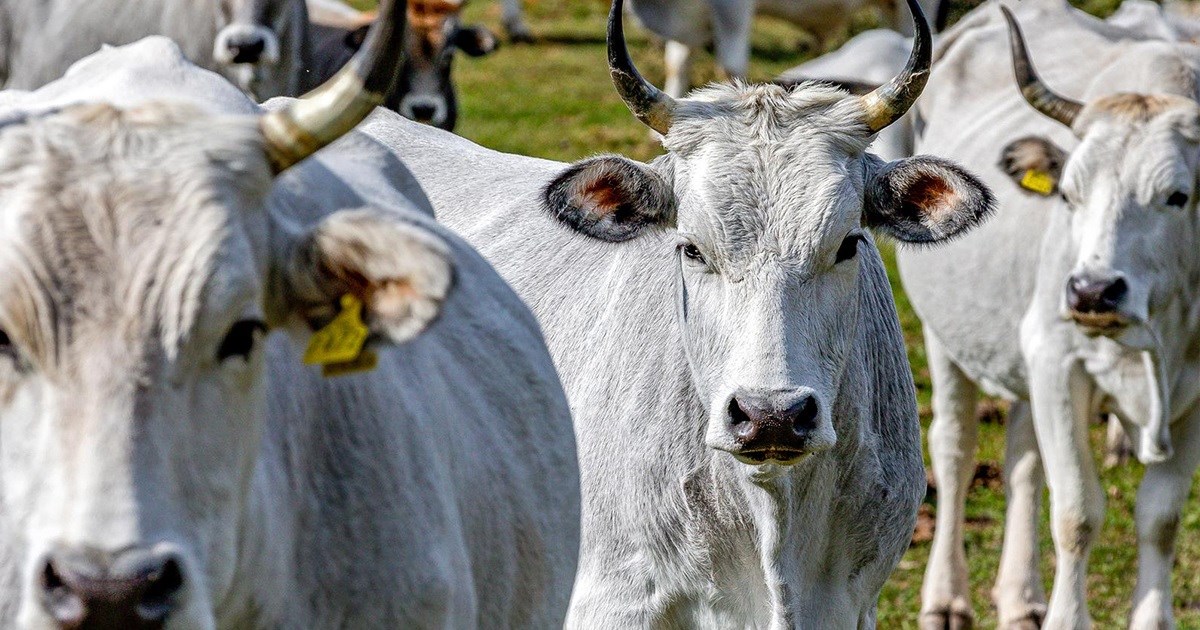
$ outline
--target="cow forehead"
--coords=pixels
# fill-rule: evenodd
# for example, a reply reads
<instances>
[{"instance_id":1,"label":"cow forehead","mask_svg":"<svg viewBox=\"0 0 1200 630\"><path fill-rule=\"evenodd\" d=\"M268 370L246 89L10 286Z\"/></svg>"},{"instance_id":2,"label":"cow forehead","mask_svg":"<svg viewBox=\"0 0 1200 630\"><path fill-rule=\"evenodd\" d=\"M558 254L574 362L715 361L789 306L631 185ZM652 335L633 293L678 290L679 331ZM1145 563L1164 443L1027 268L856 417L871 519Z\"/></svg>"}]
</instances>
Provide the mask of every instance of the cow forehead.
<instances>
[{"instance_id":1,"label":"cow forehead","mask_svg":"<svg viewBox=\"0 0 1200 630\"><path fill-rule=\"evenodd\" d=\"M768 251L784 257L806 259L827 248L830 240L839 240L860 221L863 179L862 155L871 137L861 121L861 108L841 90L823 86L810 86L790 91L778 86L713 86L682 103L664 144L679 159L683 159L679 219L680 229L701 234L727 247L730 257L754 255Z\"/></svg>"},{"instance_id":2,"label":"cow forehead","mask_svg":"<svg viewBox=\"0 0 1200 630\"><path fill-rule=\"evenodd\" d=\"M72 108L5 129L0 135L0 224L7 228L0 237L0 317L26 326L17 335L40 336L43 358L52 359L91 326L109 326L118 334L134 337L152 330L174 348L200 317L204 293L216 269L225 263L240 215L231 213L228 206L260 206L270 181L252 124L199 124L203 131L187 129L198 124L193 110L186 125L177 124L180 111L130 110L91 105Z\"/></svg>"},{"instance_id":3,"label":"cow forehead","mask_svg":"<svg viewBox=\"0 0 1200 630\"><path fill-rule=\"evenodd\" d=\"M1189 99L1167 95L1122 94L1093 101L1081 113L1077 129L1081 132L1082 142L1068 161L1066 179L1075 186L1090 186L1099 178L1120 180L1123 189L1146 196L1181 189L1189 190L1195 177L1197 150L1200 146L1200 106Z\"/></svg>"}]
</instances>

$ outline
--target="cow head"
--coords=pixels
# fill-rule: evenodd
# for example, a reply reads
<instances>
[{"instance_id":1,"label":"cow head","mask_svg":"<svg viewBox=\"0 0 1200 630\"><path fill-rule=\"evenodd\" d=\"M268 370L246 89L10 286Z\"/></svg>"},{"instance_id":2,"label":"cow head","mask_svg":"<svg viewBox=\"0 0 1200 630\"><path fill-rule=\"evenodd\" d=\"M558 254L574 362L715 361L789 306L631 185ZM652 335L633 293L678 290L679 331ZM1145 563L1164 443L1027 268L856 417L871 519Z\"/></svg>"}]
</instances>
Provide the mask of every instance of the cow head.
<instances>
[{"instance_id":1,"label":"cow head","mask_svg":"<svg viewBox=\"0 0 1200 630\"><path fill-rule=\"evenodd\" d=\"M273 64L279 62L280 46L276 34L268 27L272 22L272 14L273 4L268 0L221 0L220 5L222 18L225 25L219 33L214 44L214 59L223 64Z\"/></svg>"},{"instance_id":2,"label":"cow head","mask_svg":"<svg viewBox=\"0 0 1200 630\"><path fill-rule=\"evenodd\" d=\"M271 626L275 600L247 596L246 568L264 562L262 532L246 528L287 497L251 495L253 486L278 472L256 468L266 421L264 335L276 327L301 344L329 320L346 294L357 297L368 329L381 341L403 342L431 321L450 286L451 268L446 247L436 236L393 215L363 210L335 212L314 225L295 225L265 206L274 176L348 130L376 106L395 79L404 19L384 25L351 66L311 98L260 118L213 118L184 105L148 105L123 111L107 105L80 105L10 123L0 130L0 463L0 542L9 593L20 596L18 624L23 628L103 629L214 628L221 616L268 615L253 625Z\"/></svg>"},{"instance_id":3,"label":"cow head","mask_svg":"<svg viewBox=\"0 0 1200 630\"><path fill-rule=\"evenodd\" d=\"M860 304L889 297L864 294L859 284L866 265L882 265L867 228L875 228L906 242L931 243L955 236L990 212L991 193L959 167L937 158L921 157L887 163L865 152L875 133L900 117L922 90L929 66L929 32L916 3L909 2L921 31L907 68L890 83L862 97L826 85L723 85L706 88L682 100L671 99L645 81L630 62L621 27L622 0L615 0L609 19L609 59L613 79L627 104L642 121L663 134L667 154L648 165L609 155L574 164L546 187L546 204L552 213L574 229L606 241L623 241L657 229L675 234L679 322L694 385L707 409L707 444L750 464L795 463L836 443L838 421L833 412L857 328Z\"/></svg>"},{"instance_id":4,"label":"cow head","mask_svg":"<svg viewBox=\"0 0 1200 630\"><path fill-rule=\"evenodd\" d=\"M487 55L498 47L498 38L483 25L462 25L461 20L462 0L413 0L409 5L409 32L406 39L405 66L398 89L389 97L388 106L408 118L448 130L454 130L457 117L457 101L451 74L455 53L459 51L473 57Z\"/></svg>"},{"instance_id":5,"label":"cow head","mask_svg":"<svg viewBox=\"0 0 1200 630\"><path fill-rule=\"evenodd\" d=\"M1173 336L1157 319L1172 318L1189 309L1200 283L1200 267L1194 254L1200 238L1200 217L1196 205L1196 180L1200 165L1200 106L1192 99L1174 95L1124 93L1101 97L1083 105L1060 96L1043 83L1034 70L1017 23L1006 8L1018 84L1025 98L1041 113L1071 128L1081 142L1069 153L1043 138L1024 138L1006 147L1002 165L1019 182L1034 175L1044 180L1043 194L1058 190L1070 212L1070 236L1075 254L1074 267L1062 283L1062 312L1089 335L1107 335L1132 347L1147 349L1155 345L1154 339Z\"/></svg>"}]
</instances>

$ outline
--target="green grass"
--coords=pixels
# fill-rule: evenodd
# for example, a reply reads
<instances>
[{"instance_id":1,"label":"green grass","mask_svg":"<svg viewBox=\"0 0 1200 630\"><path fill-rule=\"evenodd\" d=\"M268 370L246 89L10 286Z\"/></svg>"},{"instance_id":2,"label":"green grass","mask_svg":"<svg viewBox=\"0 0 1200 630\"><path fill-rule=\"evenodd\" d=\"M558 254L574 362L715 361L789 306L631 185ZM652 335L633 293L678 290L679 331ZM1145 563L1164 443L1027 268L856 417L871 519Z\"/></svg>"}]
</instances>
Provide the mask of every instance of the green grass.
<instances>
[{"instance_id":1,"label":"green grass","mask_svg":"<svg viewBox=\"0 0 1200 630\"><path fill-rule=\"evenodd\" d=\"M459 133L483 145L503 151L560 160L572 160L603 152L613 152L644 160L662 152L645 129L629 114L611 87L605 63L604 21L608 6L606 0L526 0L529 22L541 40L537 45L505 45L496 53L484 59L461 58L455 63L461 110ZM1103 484L1109 497L1106 525L1092 556L1089 590L1091 610L1099 628L1120 628L1128 617L1136 566L1133 503L1142 470L1137 464L1104 473ZM967 549L976 614L981 628L995 627L996 620L989 593L998 563L1004 502L1003 490L985 483L972 491L968 503ZM764 80L819 53L812 38L784 24L762 19L755 29L751 79ZM1196 536L1200 513L1193 499L1183 517L1175 576L1175 605L1180 628L1200 628L1200 537ZM880 628L915 628L920 586L929 543L914 543L883 593L879 611ZM918 323L893 274L893 284L921 401L923 426L928 426L929 377ZM631 50L646 77L662 85L661 49L639 29L630 29ZM999 468L1003 451L1003 425L996 423L982 424L979 461ZM499 3L476 0L466 9L469 21L482 21L501 34ZM693 84L716 80L710 55L701 51L694 62ZM1043 517L1043 569L1048 579L1052 575L1053 559L1048 530ZM1088 0L1079 4L1095 14L1106 15L1114 9L1118 0ZM871 27L871 18L856 19L853 30ZM889 268L895 270L890 249L884 248Z\"/></svg>"}]
</instances>

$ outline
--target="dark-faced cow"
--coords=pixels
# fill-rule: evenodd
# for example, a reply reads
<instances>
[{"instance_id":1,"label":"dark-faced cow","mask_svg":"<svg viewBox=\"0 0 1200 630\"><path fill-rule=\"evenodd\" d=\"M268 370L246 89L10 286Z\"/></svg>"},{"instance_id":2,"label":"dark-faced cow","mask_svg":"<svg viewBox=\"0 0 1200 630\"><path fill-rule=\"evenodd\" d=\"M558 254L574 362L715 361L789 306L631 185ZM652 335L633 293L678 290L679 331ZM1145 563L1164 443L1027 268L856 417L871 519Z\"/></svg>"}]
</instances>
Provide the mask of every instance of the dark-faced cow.
<instances>
[{"instance_id":1,"label":"dark-faced cow","mask_svg":"<svg viewBox=\"0 0 1200 630\"><path fill-rule=\"evenodd\" d=\"M1174 627L1170 578L1180 511L1200 456L1200 362L1194 349L1200 342L1200 227L1196 183L1200 160L1200 49L1172 42L1143 40L1074 10L1059 0L1014 3L1031 37L1027 48L1011 15L1007 23L991 4L970 14L943 36L941 55L916 113L923 123L915 148L953 157L976 168L999 195L997 218L939 252L902 251L898 259L906 290L923 322L934 392L929 447L939 488L938 522L923 591L922 628L962 627L972 617L961 520L976 442L975 398L978 388L1014 401L1007 430L1007 511L1005 541L994 593L1002 627L1090 628L1086 595L1088 554L1104 522L1105 500L1088 440L1088 423L1099 411L1117 414L1132 438L1138 458L1147 466L1137 499L1138 571L1131 620L1133 629ZM1043 460L1050 489L1056 572L1048 605L1043 592L1037 536ZM1028 53L1039 59L1036 74Z\"/></svg>"},{"instance_id":2,"label":"dark-faced cow","mask_svg":"<svg viewBox=\"0 0 1200 630\"><path fill-rule=\"evenodd\" d=\"M925 490L912 379L883 264L868 227L913 242L934 243L966 229L990 211L990 193L953 163L926 156L887 163L864 151L876 133L899 118L919 94L928 68L931 36L917 4L910 4L922 29L906 69L877 91L859 97L825 85L717 85L676 101L644 81L628 57L621 25L622 1L616 0L609 16L609 63L615 85L634 115L663 135L667 154L647 164L610 154L568 164L492 152L435 130L401 123L380 139L401 153L432 200L440 218L479 247L537 313L575 412L584 496L582 556L568 624L570 628L873 628L879 591L909 544L917 508Z\"/></svg>"},{"instance_id":3,"label":"dark-faced cow","mask_svg":"<svg viewBox=\"0 0 1200 630\"><path fill-rule=\"evenodd\" d=\"M353 64L311 97L261 110L223 79L188 63L170 41L156 37L87 58L67 77L33 93L5 94L0 133L0 617L0 627L28 630L177 630L397 628L549 628L562 626L569 599L579 543L579 491L573 432L566 400L532 314L478 254L431 219L428 202L389 151L350 128L375 108L398 75L404 16L402 1L394 19L382 18ZM339 144L296 164L340 136Z\"/></svg>"},{"instance_id":4,"label":"dark-faced cow","mask_svg":"<svg viewBox=\"0 0 1200 630\"><path fill-rule=\"evenodd\" d=\"M448 130L455 129L458 116L457 95L452 77L453 61L458 51L477 58L497 49L498 41L492 32L482 25L466 25L460 21L464 0L410 0L409 7L405 63L398 86L386 99L385 106L411 119ZM346 13L335 17L330 9L314 15L314 24L310 27L314 53L314 76L322 78L343 65L361 43L366 27L353 27L354 18ZM316 23L318 18L325 23Z\"/></svg>"}]
</instances>

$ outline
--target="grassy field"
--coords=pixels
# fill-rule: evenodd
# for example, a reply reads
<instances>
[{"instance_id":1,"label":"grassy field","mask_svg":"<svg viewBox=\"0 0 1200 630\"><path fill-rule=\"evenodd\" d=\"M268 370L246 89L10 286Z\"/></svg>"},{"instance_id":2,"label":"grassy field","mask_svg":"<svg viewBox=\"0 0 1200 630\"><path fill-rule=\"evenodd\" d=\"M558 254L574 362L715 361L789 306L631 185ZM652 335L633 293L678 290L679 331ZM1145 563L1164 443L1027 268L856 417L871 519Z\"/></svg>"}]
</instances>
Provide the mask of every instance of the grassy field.
<instances>
[{"instance_id":1,"label":"grassy field","mask_svg":"<svg viewBox=\"0 0 1200 630\"><path fill-rule=\"evenodd\" d=\"M627 111L610 86L605 60L603 36L606 0L527 0L528 18L540 41L534 46L506 45L492 56L478 60L460 58L456 65L461 111L459 133L479 143L499 150L561 160L573 160L596 153L615 152L646 160L662 150ZM1092 612L1100 629L1121 627L1128 616L1136 566L1133 503L1142 468L1135 464L1105 473L1102 480L1109 497L1108 517L1099 543L1093 553L1089 589ZM981 627L995 627L995 614L989 594L998 561L1004 500L998 477L1003 449L1002 416L982 425L978 481L969 498L967 544L975 609ZM813 38L782 23L762 20L755 31L751 78L762 80L820 53ZM1200 628L1200 511L1193 500L1183 517L1175 579L1175 604L1180 628ZM929 547L927 541L915 541L881 597L879 620L881 628L916 628L920 584ZM922 423L928 425L929 383L918 322L894 278L898 302L922 404ZM662 84L661 49L637 29L631 30L631 46L638 65L649 78ZM501 33L499 3L476 0L466 11L470 20L482 21ZM694 84L715 79L711 57L701 52L695 61ZM1043 569L1048 578L1054 569L1048 530L1043 523ZM1092 0L1085 9L1103 15L1115 8L1115 0ZM871 27L870 17L863 17L851 29Z\"/></svg>"}]
</instances>

